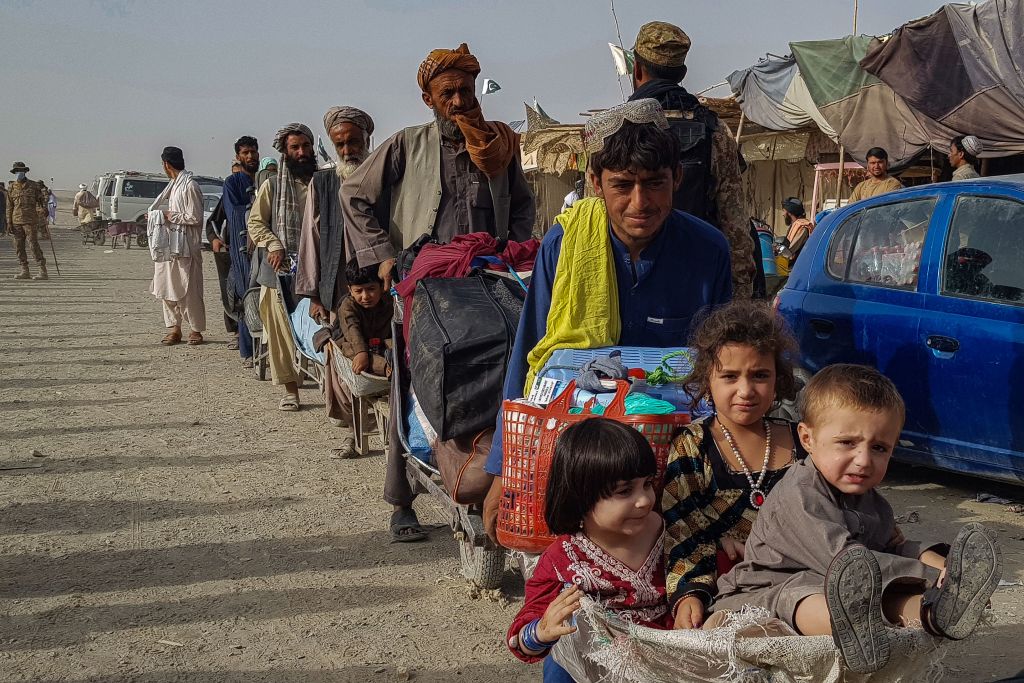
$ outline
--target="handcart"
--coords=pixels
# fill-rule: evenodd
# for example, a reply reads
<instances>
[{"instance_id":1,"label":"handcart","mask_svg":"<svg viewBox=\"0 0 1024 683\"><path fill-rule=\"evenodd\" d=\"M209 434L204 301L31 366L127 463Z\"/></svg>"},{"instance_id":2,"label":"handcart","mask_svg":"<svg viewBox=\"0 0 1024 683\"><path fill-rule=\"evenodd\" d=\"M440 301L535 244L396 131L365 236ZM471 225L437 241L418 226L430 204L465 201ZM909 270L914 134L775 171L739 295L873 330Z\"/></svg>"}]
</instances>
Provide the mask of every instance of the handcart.
<instances>
[{"instance_id":1,"label":"handcart","mask_svg":"<svg viewBox=\"0 0 1024 683\"><path fill-rule=\"evenodd\" d=\"M253 352L252 360L254 369L259 380L266 380L269 361L269 351L263 340L263 325L259 312L259 304L261 287L257 285L246 290L242 299L244 321L251 337Z\"/></svg>"},{"instance_id":2,"label":"handcart","mask_svg":"<svg viewBox=\"0 0 1024 683\"><path fill-rule=\"evenodd\" d=\"M395 419L403 457L406 462L406 472L414 491L428 494L441 504L447 514L449 524L459 545L462 574L469 580L483 589L499 588L506 565L506 554L504 549L495 545L485 533L482 517L482 505L463 505L455 502L443 486L440 471L432 464L430 438L424 429L430 429L425 420L417 420L417 404L411 389L402 325L403 307L401 298L395 295L395 316L392 323L394 347L394 361L391 388L391 402L390 419Z\"/></svg>"},{"instance_id":3,"label":"handcart","mask_svg":"<svg viewBox=\"0 0 1024 683\"><path fill-rule=\"evenodd\" d=\"M344 356L340 348L335 345L331 355L334 367L341 381L347 385L352 395L352 429L355 441L356 452L360 455L367 455L370 450L370 420L373 419L382 440L382 447L386 451L388 446L387 437L388 426L386 416L388 412L386 398L392 382L387 378L364 372L358 375L353 372L351 360Z\"/></svg>"},{"instance_id":4,"label":"handcart","mask_svg":"<svg viewBox=\"0 0 1024 683\"><path fill-rule=\"evenodd\" d=\"M101 246L105 244L107 233L107 226L105 221L94 219L79 226L82 236L82 241L83 245L91 244Z\"/></svg>"},{"instance_id":5,"label":"handcart","mask_svg":"<svg viewBox=\"0 0 1024 683\"><path fill-rule=\"evenodd\" d=\"M148 247L147 225L131 222L114 222L109 224L107 231L107 235L111 237L111 245L112 249L117 247L118 241L122 241L126 249L130 249L133 237L138 247L143 248Z\"/></svg>"}]
</instances>

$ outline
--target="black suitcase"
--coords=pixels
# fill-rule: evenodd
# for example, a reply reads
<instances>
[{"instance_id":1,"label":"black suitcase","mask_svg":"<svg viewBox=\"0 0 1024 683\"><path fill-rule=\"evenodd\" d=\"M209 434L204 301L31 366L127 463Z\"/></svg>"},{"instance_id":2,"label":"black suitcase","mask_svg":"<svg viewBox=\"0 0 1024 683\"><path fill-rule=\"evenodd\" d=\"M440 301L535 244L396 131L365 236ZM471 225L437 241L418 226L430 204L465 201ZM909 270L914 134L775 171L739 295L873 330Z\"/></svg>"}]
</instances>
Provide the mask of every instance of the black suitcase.
<instances>
[{"instance_id":1,"label":"black suitcase","mask_svg":"<svg viewBox=\"0 0 1024 683\"><path fill-rule=\"evenodd\" d=\"M503 383L526 293L517 282L482 270L464 278L425 279L417 283L413 304L409 334L409 362L412 387L426 418L442 441L477 433L494 425L501 403Z\"/></svg>"}]
</instances>

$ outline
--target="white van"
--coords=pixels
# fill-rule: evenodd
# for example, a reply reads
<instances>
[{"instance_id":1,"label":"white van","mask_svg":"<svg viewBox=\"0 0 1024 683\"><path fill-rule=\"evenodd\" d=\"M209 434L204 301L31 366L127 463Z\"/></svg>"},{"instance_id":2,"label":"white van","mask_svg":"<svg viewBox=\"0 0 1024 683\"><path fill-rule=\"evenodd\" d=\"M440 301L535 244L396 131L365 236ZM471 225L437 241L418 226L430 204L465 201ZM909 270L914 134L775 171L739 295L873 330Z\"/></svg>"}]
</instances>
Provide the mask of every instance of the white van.
<instances>
[{"instance_id":1,"label":"white van","mask_svg":"<svg viewBox=\"0 0 1024 683\"><path fill-rule=\"evenodd\" d=\"M165 174L133 171L117 171L100 175L96 180L97 196L100 200L99 215L100 219L110 223L124 222L145 225L147 211L166 186L169 181ZM194 176L205 197L214 194L218 196L222 193L223 181L217 178Z\"/></svg>"}]
</instances>

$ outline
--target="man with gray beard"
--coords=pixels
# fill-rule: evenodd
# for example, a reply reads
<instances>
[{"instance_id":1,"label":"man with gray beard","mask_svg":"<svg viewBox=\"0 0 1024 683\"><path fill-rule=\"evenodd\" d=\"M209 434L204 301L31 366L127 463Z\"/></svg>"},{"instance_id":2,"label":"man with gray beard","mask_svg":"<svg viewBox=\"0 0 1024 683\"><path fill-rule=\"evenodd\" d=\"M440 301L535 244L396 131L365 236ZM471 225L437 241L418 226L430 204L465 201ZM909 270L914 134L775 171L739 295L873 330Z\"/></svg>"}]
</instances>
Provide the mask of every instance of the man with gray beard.
<instances>
[{"instance_id":1,"label":"man with gray beard","mask_svg":"<svg viewBox=\"0 0 1024 683\"><path fill-rule=\"evenodd\" d=\"M324 128L335 147L338 159L335 167L317 171L309 186L300 236L295 283L295 295L309 299L308 316L324 327L336 321L338 309L347 291L346 264L353 256L344 238L344 222L340 199L341 183L366 159L374 123L370 116L355 107L339 107L330 108L324 116ZM325 356L325 376L324 380L325 406L329 418L336 427L352 427L352 393L336 374L331 354L339 352L335 346L328 344L323 349ZM343 438L339 448L332 449L332 458L347 458L356 456L354 436L350 435ZM297 326L297 331L309 326Z\"/></svg>"},{"instance_id":2,"label":"man with gray beard","mask_svg":"<svg viewBox=\"0 0 1024 683\"><path fill-rule=\"evenodd\" d=\"M302 224L295 284L295 295L310 299L309 316L325 325L346 294L345 267L354 256L344 237L344 219L341 205L340 190L342 181L351 175L368 156L370 137L374 129L373 118L355 107L333 107L324 115L324 128L335 146L338 158L335 168L316 172L309 187Z\"/></svg>"}]
</instances>

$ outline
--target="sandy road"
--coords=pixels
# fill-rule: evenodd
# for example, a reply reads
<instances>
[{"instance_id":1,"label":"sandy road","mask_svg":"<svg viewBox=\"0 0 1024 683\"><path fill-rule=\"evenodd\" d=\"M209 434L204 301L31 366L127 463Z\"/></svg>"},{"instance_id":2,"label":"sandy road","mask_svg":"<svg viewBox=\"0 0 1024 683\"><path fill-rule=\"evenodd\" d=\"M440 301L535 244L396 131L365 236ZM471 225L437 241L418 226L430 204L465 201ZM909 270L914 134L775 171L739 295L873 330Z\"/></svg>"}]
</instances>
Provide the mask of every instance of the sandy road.
<instances>
[{"instance_id":1,"label":"sandy road","mask_svg":"<svg viewBox=\"0 0 1024 683\"><path fill-rule=\"evenodd\" d=\"M57 232L62 275L44 283L11 281L16 266L8 242L0 248L0 518L0 681L111 681L168 682L502 681L539 680L539 670L515 663L500 641L516 606L476 597L458 575L456 544L442 528L425 544L391 545L385 530L389 509L380 499L384 467L380 455L341 463L325 457L340 432L324 424L315 389L301 392L308 407L296 415L276 412L278 392L240 368L236 352L225 350L212 260L208 259L206 288L211 332L206 346L163 348L160 309L147 291L152 268L145 250L83 246L75 233ZM1024 579L1024 516L972 500L978 490L1019 493L980 482L903 469L894 475L887 492L899 515L917 511L921 521L904 525L906 536L949 535L953 524L979 519L992 525L1003 540L1007 580ZM949 680L991 680L1024 669L1024 587L1000 589L994 600L995 622L984 637L949 651ZM421 519L438 524L442 516L428 501L420 499Z\"/></svg>"}]
</instances>

